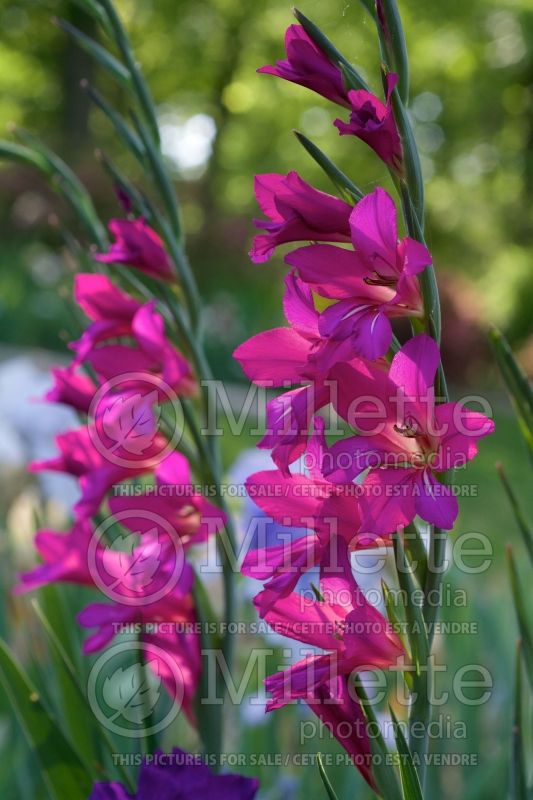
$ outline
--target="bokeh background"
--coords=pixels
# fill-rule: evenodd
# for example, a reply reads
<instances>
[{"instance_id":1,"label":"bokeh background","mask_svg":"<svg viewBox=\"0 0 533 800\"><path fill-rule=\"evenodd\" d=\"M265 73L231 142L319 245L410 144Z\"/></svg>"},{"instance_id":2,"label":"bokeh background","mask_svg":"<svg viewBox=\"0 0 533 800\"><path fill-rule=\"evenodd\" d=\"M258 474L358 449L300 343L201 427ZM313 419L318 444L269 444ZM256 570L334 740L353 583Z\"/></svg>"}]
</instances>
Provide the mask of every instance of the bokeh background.
<instances>
[{"instance_id":1,"label":"bokeh background","mask_svg":"<svg viewBox=\"0 0 533 800\"><path fill-rule=\"evenodd\" d=\"M467 590L469 607L444 610L448 619L479 622L476 635L438 637L438 658L458 667L467 661L485 665L495 678L491 701L478 710L450 701L444 712L467 723L467 739L445 738L436 749L479 754L479 765L431 771L441 797L502 800L508 783L513 651L516 632L503 555L505 542L519 539L493 467L502 460L525 506L533 510L529 467L518 431L494 365L486 335L490 323L502 327L527 370L533 368L533 9L529 0L449 0L439 3L403 0L401 6L411 59L411 112L427 184L427 235L437 269L443 303L443 353L454 396L482 394L492 403L498 432L482 445L480 458L460 480L478 486L477 495L463 499L455 536L473 530L489 537L495 554L488 572L466 575L452 569L446 581ZM207 347L215 375L237 388L246 384L230 352L252 333L283 323L280 303L285 269L280 254L266 265L252 266L246 255L253 233L253 173L297 170L305 179L326 190L332 189L291 133L296 128L311 138L365 191L390 182L381 164L361 142L339 137L331 124L338 109L299 87L255 73L257 67L282 56L283 32L292 19L287 0L116 0L158 105L165 154L174 173L185 221L191 259L205 300ZM5 534L0 545L5 587L1 629L27 663L47 662L45 653L30 653L27 628L36 625L26 602L11 599L15 571L29 563L37 508L42 510L42 490L23 471L25 460L50 452L53 433L69 424L68 414L29 401L44 391L47 366L67 358L66 342L78 334L69 296L72 273L54 220L77 227L68 210L34 171L4 161L0 166L0 497ZM95 26L72 1L0 0L0 134L9 139L12 123L30 129L67 159L91 192L103 220L121 213L120 206L93 153L97 147L110 154L134 183L140 179L136 165L120 147L108 123L80 88L80 80L87 77L119 108L127 112L123 95L51 21L58 14L93 36ZM320 25L374 87L379 87L379 64L373 27L360 2L302 0L301 10ZM0 795L7 798L44 797L31 757L5 702L0 703L0 741L7 757L0 759ZM298 750L296 727L299 711L287 708L265 723L260 714L247 713L243 737L233 743L236 750ZM316 797L317 776L314 768L260 769L265 798ZM69 484L53 479L45 487L47 519L63 520L73 491ZM358 776L345 770L333 774L340 797L367 797ZM228 469L252 440L227 436L222 447ZM320 748L335 751L335 744L320 742ZM250 592L242 587L244 605Z\"/></svg>"}]
</instances>

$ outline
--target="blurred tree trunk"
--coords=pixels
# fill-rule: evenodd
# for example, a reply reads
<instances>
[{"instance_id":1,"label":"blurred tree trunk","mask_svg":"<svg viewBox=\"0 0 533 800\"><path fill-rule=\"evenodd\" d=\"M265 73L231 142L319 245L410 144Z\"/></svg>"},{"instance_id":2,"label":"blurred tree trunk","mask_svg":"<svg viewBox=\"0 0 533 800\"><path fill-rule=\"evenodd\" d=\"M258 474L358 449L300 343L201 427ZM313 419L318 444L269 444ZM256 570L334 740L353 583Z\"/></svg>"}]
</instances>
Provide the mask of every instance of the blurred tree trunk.
<instances>
[{"instance_id":1,"label":"blurred tree trunk","mask_svg":"<svg viewBox=\"0 0 533 800\"><path fill-rule=\"evenodd\" d=\"M64 115L63 124L64 141L67 156L77 160L83 154L89 143L89 127L90 101L87 93L81 90L79 82L83 79L91 80L94 73L94 64L91 58L73 42L71 38L65 34L65 41L61 63L61 77L64 95L63 111ZM97 33L97 26L94 20L82 10L74 2L65 2L62 12L65 19L91 37L96 39Z\"/></svg>"}]
</instances>

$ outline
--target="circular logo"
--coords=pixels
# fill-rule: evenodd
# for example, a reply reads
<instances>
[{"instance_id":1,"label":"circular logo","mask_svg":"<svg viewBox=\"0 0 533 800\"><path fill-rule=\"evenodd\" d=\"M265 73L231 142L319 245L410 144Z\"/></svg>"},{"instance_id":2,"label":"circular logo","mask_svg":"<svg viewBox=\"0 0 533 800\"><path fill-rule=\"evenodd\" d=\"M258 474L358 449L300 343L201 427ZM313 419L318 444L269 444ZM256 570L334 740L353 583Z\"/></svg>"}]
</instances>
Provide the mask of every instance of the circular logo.
<instances>
[{"instance_id":1,"label":"circular logo","mask_svg":"<svg viewBox=\"0 0 533 800\"><path fill-rule=\"evenodd\" d=\"M96 586L110 599L129 606L142 606L154 603L170 593L178 583L185 565L185 558L182 540L168 520L153 512L141 509L122 510L102 522L94 531L90 541L87 554L89 571ZM111 540L111 532L116 523L121 523L127 529L124 535L120 533Z\"/></svg>"},{"instance_id":2,"label":"circular logo","mask_svg":"<svg viewBox=\"0 0 533 800\"><path fill-rule=\"evenodd\" d=\"M88 412L89 424L88 428L91 441L97 451L107 461L122 468L151 468L177 448L184 431L184 419L182 407L177 394L160 378L145 372L127 372L106 381L98 388L91 402Z\"/></svg>"},{"instance_id":3,"label":"circular logo","mask_svg":"<svg viewBox=\"0 0 533 800\"><path fill-rule=\"evenodd\" d=\"M177 716L183 704L184 686L182 671L170 654L154 644L130 641L116 644L101 654L92 667L88 678L87 695L90 706L97 719L107 730L128 738L139 738L155 734L169 726Z\"/></svg>"}]
</instances>

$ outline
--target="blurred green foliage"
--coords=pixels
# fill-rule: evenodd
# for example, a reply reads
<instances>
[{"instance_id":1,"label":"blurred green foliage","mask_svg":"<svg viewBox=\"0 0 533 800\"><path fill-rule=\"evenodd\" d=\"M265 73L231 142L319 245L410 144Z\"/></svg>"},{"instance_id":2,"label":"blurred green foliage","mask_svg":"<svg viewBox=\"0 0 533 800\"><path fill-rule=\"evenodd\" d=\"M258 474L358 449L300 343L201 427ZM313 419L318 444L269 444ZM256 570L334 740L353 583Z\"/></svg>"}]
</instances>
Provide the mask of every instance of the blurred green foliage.
<instances>
[{"instance_id":1,"label":"blurred green foliage","mask_svg":"<svg viewBox=\"0 0 533 800\"><path fill-rule=\"evenodd\" d=\"M290 4L276 0L251 4L235 0L151 0L121 0L117 4L126 21L135 48L159 107L167 150L173 159L195 268L209 305L207 317L213 361L220 377L242 377L227 355L245 336L281 321L279 306L283 269L279 255L271 265L252 268L246 257L254 208L252 176L257 172L298 170L307 179L329 190L326 180L290 132L295 127L307 134L365 190L389 181L381 165L363 143L338 136L331 122L344 112L302 88L255 72L257 67L283 56L283 31L292 21ZM404 0L401 6L410 52L412 79L412 113L427 180L428 236L440 277L449 275L462 316L497 322L518 345L530 335L530 305L533 300L532 257L533 111L533 8L528 0L449 0L441 4ZM135 181L136 173L99 110L91 110L78 81L85 76L127 114L120 87L94 69L50 19L57 14L94 35L93 25L73 3L62 0L2 0L0 7L0 130L13 121L34 131L69 159L95 196L103 217L121 213L113 192L92 154L95 145L108 151ZM0 336L4 342L60 347L57 321L66 319L66 307L56 296L64 272L55 263L60 238L47 226L50 212L62 217L66 212L30 172L8 164L0 174L0 207L3 244L0 260L2 289ZM302 10L323 28L377 90L380 82L374 27L360 2L302 0ZM469 294L452 281L454 274L470 278ZM21 295L25 300L24 321L19 314Z\"/></svg>"}]
</instances>

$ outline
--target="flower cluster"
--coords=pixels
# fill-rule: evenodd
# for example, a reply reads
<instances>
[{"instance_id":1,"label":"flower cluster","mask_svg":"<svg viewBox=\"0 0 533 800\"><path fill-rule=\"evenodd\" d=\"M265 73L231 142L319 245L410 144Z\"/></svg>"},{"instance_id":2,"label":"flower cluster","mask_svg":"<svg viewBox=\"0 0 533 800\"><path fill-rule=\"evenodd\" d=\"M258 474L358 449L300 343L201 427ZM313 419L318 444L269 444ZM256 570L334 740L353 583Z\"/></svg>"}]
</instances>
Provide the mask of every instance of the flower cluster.
<instances>
[{"instance_id":1,"label":"flower cluster","mask_svg":"<svg viewBox=\"0 0 533 800\"><path fill-rule=\"evenodd\" d=\"M194 395L198 388L189 363L167 336L164 321L153 300L144 303L121 289L104 274L76 274L74 286L74 299L90 321L80 339L70 345L75 357L67 367L53 370L54 384L45 399L72 407L85 419L81 426L57 436L58 456L31 464L31 471L54 470L76 477L80 492L70 531L39 530L34 543L43 563L21 576L18 592L34 589L52 582L65 582L97 588L105 601L88 604L77 617L82 627L95 630L84 643L85 653L97 651L108 645L124 624L142 631L140 637L150 667L193 722L193 701L201 671L200 641L195 629L196 614L192 591L195 573L187 559L188 550L224 528L225 514L193 490L188 460L177 450L179 431L177 424L164 426L166 411L177 397ZM170 262L157 235L141 220L114 221L110 227L117 240L106 254L96 256L99 261L126 263L163 280L171 277ZM133 480L136 484L136 494L127 491ZM157 492L161 485L174 491Z\"/></svg>"},{"instance_id":2,"label":"flower cluster","mask_svg":"<svg viewBox=\"0 0 533 800\"><path fill-rule=\"evenodd\" d=\"M399 239L395 203L382 187L361 198L354 207L307 184L297 173L258 175L255 182L256 199L267 220L255 221L261 232L255 238L250 255L255 263L266 261L280 244L311 241L284 256L289 267L283 304L289 326L258 333L234 352L248 378L260 386L290 388L267 404L267 433L258 446L269 449L277 469L256 473L248 478L247 491L256 504L279 524L301 529L302 535L282 545L255 549L246 555L242 572L265 582L254 602L260 614L276 631L323 652L311 655L266 680L269 711L296 699L304 700L341 741L371 786L370 745L366 735L343 736L344 724L364 717L350 676L370 668L388 669L407 655L399 638L381 613L367 602L353 575L349 552L391 545L392 535L409 525L417 516L438 527L451 530L458 512L457 500L442 476L476 456L478 439L492 432L494 423L482 414L435 396L435 380L440 361L439 345L424 332L393 348L392 319L404 316L419 324L425 316L419 277L432 261L424 244L409 237ZM351 110L348 122L334 121L341 134L351 134L366 142L396 174L402 171L402 145L391 106L397 76L386 76L386 103L366 91L346 91L341 70L298 25L292 25L286 33L287 60L259 70L302 85ZM328 444L324 419L317 413L330 405L352 434ZM318 566L321 583L312 602L295 589L303 573Z\"/></svg>"}]
</instances>

